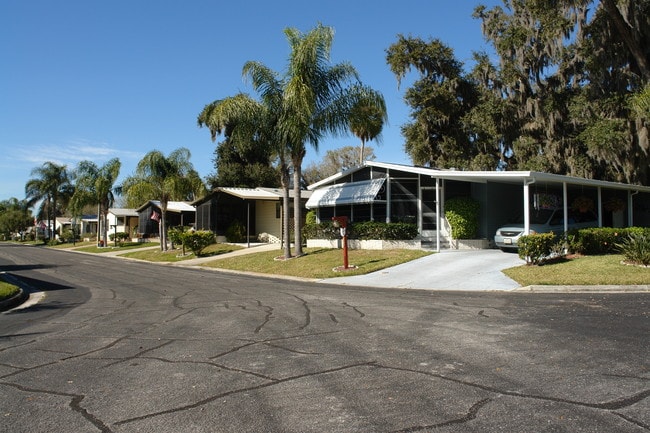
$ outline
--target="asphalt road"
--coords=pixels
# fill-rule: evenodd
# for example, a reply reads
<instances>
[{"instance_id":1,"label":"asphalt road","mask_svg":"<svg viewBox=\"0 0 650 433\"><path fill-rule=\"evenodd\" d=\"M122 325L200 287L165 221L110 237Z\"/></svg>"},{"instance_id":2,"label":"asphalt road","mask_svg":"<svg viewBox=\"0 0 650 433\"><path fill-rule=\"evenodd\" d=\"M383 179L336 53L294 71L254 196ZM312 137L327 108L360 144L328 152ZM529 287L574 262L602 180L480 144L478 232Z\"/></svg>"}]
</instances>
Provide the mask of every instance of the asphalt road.
<instances>
[{"instance_id":1,"label":"asphalt road","mask_svg":"<svg viewBox=\"0 0 650 433\"><path fill-rule=\"evenodd\" d=\"M45 296L33 306L0 314L0 432L484 432L650 432L650 296L646 293L610 294L542 294L499 292L451 292L341 286L262 278L92 256L41 248L0 244L0 269L43 291Z\"/></svg>"}]
</instances>

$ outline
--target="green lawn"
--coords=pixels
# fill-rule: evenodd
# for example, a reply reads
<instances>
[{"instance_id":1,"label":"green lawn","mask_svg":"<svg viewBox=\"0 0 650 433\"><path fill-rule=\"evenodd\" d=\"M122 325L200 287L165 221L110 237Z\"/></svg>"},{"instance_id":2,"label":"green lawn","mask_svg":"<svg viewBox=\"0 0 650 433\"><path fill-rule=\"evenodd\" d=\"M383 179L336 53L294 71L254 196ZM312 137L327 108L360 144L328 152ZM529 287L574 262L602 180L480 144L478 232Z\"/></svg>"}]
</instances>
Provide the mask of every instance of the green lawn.
<instances>
[{"instance_id":1,"label":"green lawn","mask_svg":"<svg viewBox=\"0 0 650 433\"><path fill-rule=\"evenodd\" d=\"M303 256L286 260L277 260L283 255L281 250L247 254L242 256L221 259L206 263L202 266L224 269L256 272L266 274L290 276L309 278L325 278L364 274L413 260L431 253L419 250L349 250L349 266L355 265L358 269L337 272L332 269L343 265L343 254L341 249L307 248Z\"/></svg>"},{"instance_id":2,"label":"green lawn","mask_svg":"<svg viewBox=\"0 0 650 433\"><path fill-rule=\"evenodd\" d=\"M149 261L162 262L176 262L195 258L197 257L188 250L184 256L181 249L176 249L163 252L159 248L128 252L119 256ZM201 257L216 256L244 248L243 247L235 245L217 243L209 246L203 250Z\"/></svg>"},{"instance_id":3,"label":"green lawn","mask_svg":"<svg viewBox=\"0 0 650 433\"><path fill-rule=\"evenodd\" d=\"M619 255L603 255L601 256L582 256L540 266L530 266L524 265L504 270L505 274L523 286L535 285L650 285L650 268L626 265L621 263L623 257Z\"/></svg>"},{"instance_id":4,"label":"green lawn","mask_svg":"<svg viewBox=\"0 0 650 433\"><path fill-rule=\"evenodd\" d=\"M19 288L18 287L0 280L0 301L7 299L13 296L19 292Z\"/></svg>"}]
</instances>

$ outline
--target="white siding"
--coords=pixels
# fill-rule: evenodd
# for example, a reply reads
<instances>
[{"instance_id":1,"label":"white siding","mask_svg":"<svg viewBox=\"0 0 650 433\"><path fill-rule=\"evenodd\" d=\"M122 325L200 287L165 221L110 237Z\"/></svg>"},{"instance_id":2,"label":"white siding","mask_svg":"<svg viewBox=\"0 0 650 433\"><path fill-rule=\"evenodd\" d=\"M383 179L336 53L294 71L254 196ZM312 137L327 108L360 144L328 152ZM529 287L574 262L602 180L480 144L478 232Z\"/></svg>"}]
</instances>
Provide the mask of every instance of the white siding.
<instances>
[{"instance_id":1,"label":"white siding","mask_svg":"<svg viewBox=\"0 0 650 433\"><path fill-rule=\"evenodd\" d=\"M279 242L282 236L281 227L281 219L276 217L276 207L277 201L256 201L256 219L255 223L258 235L262 233L266 233L270 235L270 239L269 242Z\"/></svg>"}]
</instances>

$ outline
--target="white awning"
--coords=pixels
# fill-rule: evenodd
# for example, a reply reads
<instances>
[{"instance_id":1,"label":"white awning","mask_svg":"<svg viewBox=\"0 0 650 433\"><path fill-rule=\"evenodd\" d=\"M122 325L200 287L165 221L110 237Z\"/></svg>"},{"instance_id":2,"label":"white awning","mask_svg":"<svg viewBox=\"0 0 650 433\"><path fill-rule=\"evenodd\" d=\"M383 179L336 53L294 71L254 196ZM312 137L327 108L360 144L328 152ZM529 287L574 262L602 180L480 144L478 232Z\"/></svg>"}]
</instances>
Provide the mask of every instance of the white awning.
<instances>
[{"instance_id":1,"label":"white awning","mask_svg":"<svg viewBox=\"0 0 650 433\"><path fill-rule=\"evenodd\" d=\"M385 178L331 185L314 190L306 205L308 209L323 207L350 204L354 204L369 203L377 201L377 195L380 191L385 181Z\"/></svg>"}]
</instances>

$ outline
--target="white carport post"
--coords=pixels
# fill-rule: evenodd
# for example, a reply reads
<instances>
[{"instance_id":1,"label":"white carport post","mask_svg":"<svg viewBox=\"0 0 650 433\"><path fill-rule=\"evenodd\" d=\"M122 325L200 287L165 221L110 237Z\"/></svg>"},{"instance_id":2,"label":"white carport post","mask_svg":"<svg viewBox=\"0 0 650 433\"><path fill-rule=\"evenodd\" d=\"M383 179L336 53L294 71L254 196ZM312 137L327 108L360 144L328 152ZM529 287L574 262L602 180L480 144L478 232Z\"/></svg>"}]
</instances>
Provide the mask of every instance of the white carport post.
<instances>
[{"instance_id":1,"label":"white carport post","mask_svg":"<svg viewBox=\"0 0 650 433\"><path fill-rule=\"evenodd\" d=\"M634 223L633 206L633 196L639 193L637 192L639 191L632 192L634 191L628 190L627 204L628 210L628 221L627 226L629 227L633 227Z\"/></svg>"},{"instance_id":2,"label":"white carport post","mask_svg":"<svg viewBox=\"0 0 650 433\"><path fill-rule=\"evenodd\" d=\"M436 220L437 218L436 225L436 252L440 252L440 237L441 219L440 214L441 210L440 197L440 189L439 178L435 178L436 203Z\"/></svg>"},{"instance_id":3,"label":"white carport post","mask_svg":"<svg viewBox=\"0 0 650 433\"><path fill-rule=\"evenodd\" d=\"M536 182L534 178L532 179L524 179L524 187L523 191L524 199L524 234L529 234L530 230L530 185Z\"/></svg>"}]
</instances>

